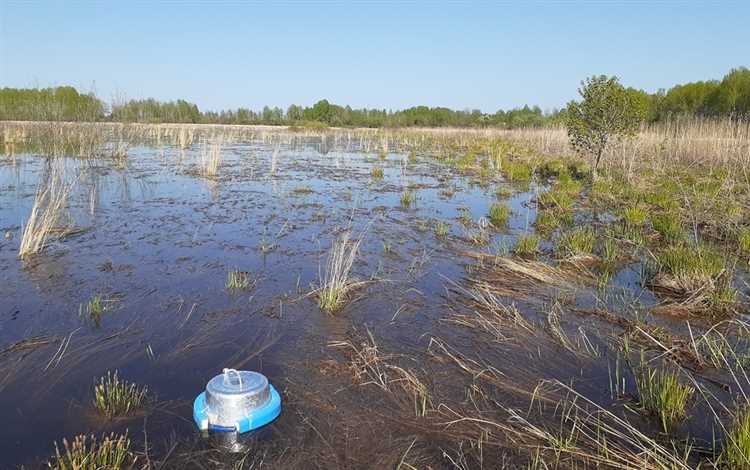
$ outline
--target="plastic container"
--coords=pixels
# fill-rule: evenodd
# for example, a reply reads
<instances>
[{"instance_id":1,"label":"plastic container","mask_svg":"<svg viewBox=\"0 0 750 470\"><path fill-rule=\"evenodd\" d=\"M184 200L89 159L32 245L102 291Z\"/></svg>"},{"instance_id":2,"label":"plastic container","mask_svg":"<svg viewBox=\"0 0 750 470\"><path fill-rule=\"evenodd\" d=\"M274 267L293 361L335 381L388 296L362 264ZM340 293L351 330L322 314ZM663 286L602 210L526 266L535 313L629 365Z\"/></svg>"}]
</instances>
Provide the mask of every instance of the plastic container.
<instances>
[{"instance_id":1,"label":"plastic container","mask_svg":"<svg viewBox=\"0 0 750 470\"><path fill-rule=\"evenodd\" d=\"M194 419L199 429L217 432L231 432L244 433L261 427L269 423L279 416L281 409L281 400L278 393L265 376L259 373L250 371L239 371L232 369L224 369L223 373L212 378L207 384L205 392L201 393L194 401Z\"/></svg>"}]
</instances>

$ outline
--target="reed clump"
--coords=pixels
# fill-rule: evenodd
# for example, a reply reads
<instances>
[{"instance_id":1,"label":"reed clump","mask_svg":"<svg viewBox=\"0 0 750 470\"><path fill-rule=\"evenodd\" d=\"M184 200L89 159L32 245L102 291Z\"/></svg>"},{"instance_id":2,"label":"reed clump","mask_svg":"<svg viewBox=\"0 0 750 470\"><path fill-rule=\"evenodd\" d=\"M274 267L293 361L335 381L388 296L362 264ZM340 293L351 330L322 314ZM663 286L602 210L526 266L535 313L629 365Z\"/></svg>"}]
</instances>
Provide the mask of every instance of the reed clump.
<instances>
[{"instance_id":1,"label":"reed clump","mask_svg":"<svg viewBox=\"0 0 750 470\"><path fill-rule=\"evenodd\" d=\"M49 244L66 215L67 201L73 184L65 183L64 169L61 164L52 163L49 174L38 184L32 208L23 230L18 256L23 259L43 251Z\"/></svg>"},{"instance_id":2,"label":"reed clump","mask_svg":"<svg viewBox=\"0 0 750 470\"><path fill-rule=\"evenodd\" d=\"M351 270L358 253L361 240L351 241L351 231L346 231L333 243L328 258L325 275L321 277L321 285L317 291L318 303L321 309L329 313L334 313L343 306L351 290L359 284L351 279Z\"/></svg>"},{"instance_id":3,"label":"reed clump","mask_svg":"<svg viewBox=\"0 0 750 470\"><path fill-rule=\"evenodd\" d=\"M224 143L221 139L216 139L218 140L204 142L201 148L201 154L199 164L200 172L201 176L208 178L216 178L219 174L219 170L222 159L222 147Z\"/></svg>"},{"instance_id":4,"label":"reed clump","mask_svg":"<svg viewBox=\"0 0 750 470\"><path fill-rule=\"evenodd\" d=\"M232 270L227 273L227 277L225 285L226 289L230 291L235 291L246 290L250 288L252 284L250 273L242 271L236 270Z\"/></svg>"},{"instance_id":5,"label":"reed clump","mask_svg":"<svg viewBox=\"0 0 750 470\"><path fill-rule=\"evenodd\" d=\"M109 419L129 415L141 408L144 404L146 399L148 390L146 386L142 386L120 379L116 370L114 373L109 372L104 376L102 376L94 388L94 406L100 413Z\"/></svg>"},{"instance_id":6,"label":"reed clump","mask_svg":"<svg viewBox=\"0 0 750 470\"><path fill-rule=\"evenodd\" d=\"M113 433L99 440L94 436L78 435L71 441L63 439L61 448L55 442L55 454L48 463L48 468L56 470L116 470L132 468L137 461L137 457L131 449L131 444L127 435L118 435Z\"/></svg>"}]
</instances>

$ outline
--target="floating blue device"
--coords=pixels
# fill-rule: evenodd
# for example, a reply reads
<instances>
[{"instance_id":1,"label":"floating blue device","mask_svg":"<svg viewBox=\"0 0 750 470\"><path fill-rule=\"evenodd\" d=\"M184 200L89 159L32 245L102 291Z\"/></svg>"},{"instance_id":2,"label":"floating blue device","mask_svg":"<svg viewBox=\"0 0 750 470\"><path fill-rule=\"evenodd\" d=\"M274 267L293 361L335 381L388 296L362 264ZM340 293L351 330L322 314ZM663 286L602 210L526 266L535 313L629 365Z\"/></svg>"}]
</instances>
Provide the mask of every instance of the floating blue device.
<instances>
[{"instance_id":1,"label":"floating blue device","mask_svg":"<svg viewBox=\"0 0 750 470\"><path fill-rule=\"evenodd\" d=\"M195 399L193 409L194 419L199 429L204 431L244 433L261 427L269 423L278 417L281 411L281 397L265 376L259 373L250 371L239 371L232 369L224 369L223 373L212 378L208 383L205 391Z\"/></svg>"}]
</instances>

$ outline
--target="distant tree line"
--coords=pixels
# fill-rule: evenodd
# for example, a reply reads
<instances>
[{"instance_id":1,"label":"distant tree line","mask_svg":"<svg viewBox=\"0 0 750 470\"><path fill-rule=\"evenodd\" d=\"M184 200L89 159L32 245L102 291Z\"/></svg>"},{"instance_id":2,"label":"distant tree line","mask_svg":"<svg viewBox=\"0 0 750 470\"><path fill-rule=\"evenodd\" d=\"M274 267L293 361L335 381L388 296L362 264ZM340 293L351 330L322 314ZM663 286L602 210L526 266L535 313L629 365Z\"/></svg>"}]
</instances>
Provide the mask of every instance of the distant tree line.
<instances>
[{"instance_id":1,"label":"distant tree line","mask_svg":"<svg viewBox=\"0 0 750 470\"><path fill-rule=\"evenodd\" d=\"M442 107L419 106L397 111L382 109L355 109L321 100L309 107L291 105L285 110L278 107L266 107L258 111L246 108L218 111L200 111L197 105L183 100L163 102L152 99L133 100L109 106L92 93L82 94L70 86L41 89L0 88L0 120L107 121L153 123L210 123L233 124L300 125L313 124L348 127L496 127L505 128L538 127L565 122L566 109L543 112L538 106L486 113L476 110L453 110ZM750 70L742 67L730 71L722 80L710 80L677 85L669 89L651 93L631 88L625 89L632 100L638 102L647 121L653 122L680 116L722 117L750 118Z\"/></svg>"}]
</instances>

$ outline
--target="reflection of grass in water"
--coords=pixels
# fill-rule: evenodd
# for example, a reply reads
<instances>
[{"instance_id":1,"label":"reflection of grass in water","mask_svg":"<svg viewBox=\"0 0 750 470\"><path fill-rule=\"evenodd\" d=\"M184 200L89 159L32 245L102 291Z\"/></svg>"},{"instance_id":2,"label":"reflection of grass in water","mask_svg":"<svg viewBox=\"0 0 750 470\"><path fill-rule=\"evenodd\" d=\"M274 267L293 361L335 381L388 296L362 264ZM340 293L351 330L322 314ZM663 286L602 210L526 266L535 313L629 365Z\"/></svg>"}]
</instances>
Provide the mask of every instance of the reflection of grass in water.
<instances>
[{"instance_id":1,"label":"reflection of grass in water","mask_svg":"<svg viewBox=\"0 0 750 470\"><path fill-rule=\"evenodd\" d=\"M129 468L134 464L137 458L130 448L130 441L126 435L117 435L113 433L98 441L93 435L89 437L82 435L76 436L71 443L64 439L62 449L55 442L55 454L48 463L49 467L58 470L97 470L110 469L115 470Z\"/></svg>"},{"instance_id":2,"label":"reflection of grass in water","mask_svg":"<svg viewBox=\"0 0 750 470\"><path fill-rule=\"evenodd\" d=\"M113 374L108 372L106 376L101 377L99 382L95 385L94 392L94 406L100 413L110 419L121 416L127 416L142 407L145 401L147 392L147 387L128 382L119 378L117 370Z\"/></svg>"}]
</instances>

